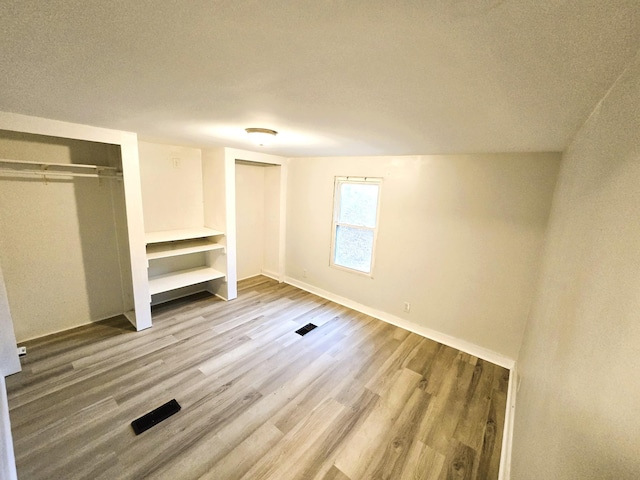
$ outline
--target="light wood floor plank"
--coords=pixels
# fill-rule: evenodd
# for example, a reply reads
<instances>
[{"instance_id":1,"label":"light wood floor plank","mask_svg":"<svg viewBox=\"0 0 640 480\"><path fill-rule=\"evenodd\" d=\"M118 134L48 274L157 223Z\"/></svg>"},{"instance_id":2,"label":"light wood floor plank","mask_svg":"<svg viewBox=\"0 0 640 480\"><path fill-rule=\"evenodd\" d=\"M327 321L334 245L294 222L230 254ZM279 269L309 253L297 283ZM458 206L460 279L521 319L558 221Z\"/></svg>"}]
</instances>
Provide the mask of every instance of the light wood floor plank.
<instances>
[{"instance_id":1,"label":"light wood floor plank","mask_svg":"<svg viewBox=\"0 0 640 480\"><path fill-rule=\"evenodd\" d=\"M326 436L329 426L342 412L344 407L331 399L326 399L289 433L264 456L246 473L242 476L240 480L256 480L282 478L296 478L305 456L314 453L314 449L309 448L320 438Z\"/></svg>"},{"instance_id":2,"label":"light wood floor plank","mask_svg":"<svg viewBox=\"0 0 640 480\"><path fill-rule=\"evenodd\" d=\"M216 463L205 473L201 476L199 480L215 480L223 478L239 478L247 473L248 470L259 460L264 456L283 438L284 434L270 422L266 422L242 442L230 451L226 456ZM168 476L165 478L172 479L178 478L182 471L178 470L174 476Z\"/></svg>"},{"instance_id":3,"label":"light wood floor plank","mask_svg":"<svg viewBox=\"0 0 640 480\"><path fill-rule=\"evenodd\" d=\"M402 480L439 480L443 468L445 459L445 455L440 453L421 442L422 441L418 441L413 444L408 456L404 469L399 478ZM481 477L476 477L480 480Z\"/></svg>"},{"instance_id":4,"label":"light wood floor plank","mask_svg":"<svg viewBox=\"0 0 640 480\"><path fill-rule=\"evenodd\" d=\"M381 446L363 477L368 478L399 478L404 468L413 444L418 442L418 429L420 419L424 416L432 396L420 388L415 388L403 407L399 416L389 430L386 440Z\"/></svg>"},{"instance_id":5,"label":"light wood floor plank","mask_svg":"<svg viewBox=\"0 0 640 480\"><path fill-rule=\"evenodd\" d=\"M390 387L379 399L373 411L356 431L346 444L336 462L336 466L350 478L363 478L363 474L374 460L378 447L388 440L387 436L392 430L393 424L400 414L402 409L421 380L420 375L408 369L404 369L393 374L395 378Z\"/></svg>"}]
</instances>

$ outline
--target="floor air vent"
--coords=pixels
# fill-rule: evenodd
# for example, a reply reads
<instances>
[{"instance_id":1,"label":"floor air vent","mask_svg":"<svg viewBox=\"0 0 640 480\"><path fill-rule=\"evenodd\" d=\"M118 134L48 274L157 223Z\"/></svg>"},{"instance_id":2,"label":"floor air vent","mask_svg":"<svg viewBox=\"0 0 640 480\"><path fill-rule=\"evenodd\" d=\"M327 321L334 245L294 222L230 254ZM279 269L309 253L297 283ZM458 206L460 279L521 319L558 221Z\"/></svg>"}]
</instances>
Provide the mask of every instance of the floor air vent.
<instances>
[{"instance_id":1,"label":"floor air vent","mask_svg":"<svg viewBox=\"0 0 640 480\"><path fill-rule=\"evenodd\" d=\"M179 411L180 411L181 407L175 399L174 399L137 419L132 422L131 425L136 435L140 434L173 415Z\"/></svg>"},{"instance_id":2,"label":"floor air vent","mask_svg":"<svg viewBox=\"0 0 640 480\"><path fill-rule=\"evenodd\" d=\"M302 336L303 336L308 333L312 330L316 328L317 328L317 326L311 323L308 324L296 331L296 333Z\"/></svg>"}]
</instances>

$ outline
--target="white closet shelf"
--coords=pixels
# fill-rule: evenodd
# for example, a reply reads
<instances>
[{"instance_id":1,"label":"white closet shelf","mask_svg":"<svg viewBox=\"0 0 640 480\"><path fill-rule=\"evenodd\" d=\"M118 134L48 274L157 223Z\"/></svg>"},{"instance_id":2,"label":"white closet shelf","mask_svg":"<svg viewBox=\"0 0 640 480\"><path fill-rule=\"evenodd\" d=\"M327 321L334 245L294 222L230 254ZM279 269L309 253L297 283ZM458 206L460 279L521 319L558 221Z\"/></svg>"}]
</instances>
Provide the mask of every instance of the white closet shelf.
<instances>
[{"instance_id":1,"label":"white closet shelf","mask_svg":"<svg viewBox=\"0 0 640 480\"><path fill-rule=\"evenodd\" d=\"M224 250L224 245L213 243L207 240L194 240L177 243L152 244L147 247L147 259L151 260L189 254L217 250Z\"/></svg>"},{"instance_id":2,"label":"white closet shelf","mask_svg":"<svg viewBox=\"0 0 640 480\"><path fill-rule=\"evenodd\" d=\"M145 235L145 239L147 244L168 242L202 238L215 236L224 235L224 232L219 231L204 227L197 227L193 228L148 232Z\"/></svg>"},{"instance_id":3,"label":"white closet shelf","mask_svg":"<svg viewBox=\"0 0 640 480\"><path fill-rule=\"evenodd\" d=\"M208 281L225 277L224 273L209 267L199 267L190 269L178 271L149 278L149 286L150 294L152 295Z\"/></svg>"}]
</instances>

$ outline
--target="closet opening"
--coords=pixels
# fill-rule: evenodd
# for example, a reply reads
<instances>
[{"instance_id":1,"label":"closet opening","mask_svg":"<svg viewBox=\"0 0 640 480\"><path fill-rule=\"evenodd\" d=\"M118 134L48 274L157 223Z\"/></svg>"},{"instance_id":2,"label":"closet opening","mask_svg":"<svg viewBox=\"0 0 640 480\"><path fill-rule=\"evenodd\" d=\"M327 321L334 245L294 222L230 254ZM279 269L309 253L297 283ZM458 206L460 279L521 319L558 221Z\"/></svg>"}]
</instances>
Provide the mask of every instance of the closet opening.
<instances>
[{"instance_id":1,"label":"closet opening","mask_svg":"<svg viewBox=\"0 0 640 480\"><path fill-rule=\"evenodd\" d=\"M0 130L0 243L0 260L17 343L128 313L134 310L133 289L120 145L4 130Z\"/></svg>"},{"instance_id":2,"label":"closet opening","mask_svg":"<svg viewBox=\"0 0 640 480\"><path fill-rule=\"evenodd\" d=\"M265 275L282 282L284 276L283 239L284 232L283 203L283 165L236 159L235 181L236 197L236 227L237 271L238 281L258 275Z\"/></svg>"}]
</instances>

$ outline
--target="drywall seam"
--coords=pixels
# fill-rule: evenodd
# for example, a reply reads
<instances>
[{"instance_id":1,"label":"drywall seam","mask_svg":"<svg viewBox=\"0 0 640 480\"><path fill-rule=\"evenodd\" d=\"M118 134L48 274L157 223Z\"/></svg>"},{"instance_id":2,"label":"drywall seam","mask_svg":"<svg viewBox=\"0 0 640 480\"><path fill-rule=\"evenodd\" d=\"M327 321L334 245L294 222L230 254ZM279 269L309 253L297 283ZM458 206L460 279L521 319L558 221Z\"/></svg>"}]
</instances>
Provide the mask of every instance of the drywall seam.
<instances>
[{"instance_id":1,"label":"drywall seam","mask_svg":"<svg viewBox=\"0 0 640 480\"><path fill-rule=\"evenodd\" d=\"M488 349L479 346L467 341L445 334L438 332L427 327L422 326L385 312L375 309L308 284L288 276L286 276L284 282L291 285L329 300L412 332L440 343L444 344L500 366L510 370L512 370L515 364L515 360Z\"/></svg>"},{"instance_id":2,"label":"drywall seam","mask_svg":"<svg viewBox=\"0 0 640 480\"><path fill-rule=\"evenodd\" d=\"M640 55L640 48L638 50L632 59L626 64L621 73L617 76L615 80L607 90L603 97L598 101L585 120L579 126L570 139L569 143L563 152L563 157L571 148L582 130L591 122L592 118L599 114L603 105L611 93L621 80L636 63Z\"/></svg>"}]
</instances>

